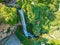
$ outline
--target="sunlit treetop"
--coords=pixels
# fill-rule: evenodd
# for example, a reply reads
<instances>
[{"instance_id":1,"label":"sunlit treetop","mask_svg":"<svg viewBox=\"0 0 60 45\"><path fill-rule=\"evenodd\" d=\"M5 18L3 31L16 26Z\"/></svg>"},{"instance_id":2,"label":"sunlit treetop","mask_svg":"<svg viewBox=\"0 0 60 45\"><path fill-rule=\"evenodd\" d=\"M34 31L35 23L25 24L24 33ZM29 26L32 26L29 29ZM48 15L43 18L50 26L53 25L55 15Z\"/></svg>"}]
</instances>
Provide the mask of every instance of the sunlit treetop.
<instances>
[{"instance_id":1,"label":"sunlit treetop","mask_svg":"<svg viewBox=\"0 0 60 45\"><path fill-rule=\"evenodd\" d=\"M13 7L11 8L8 7L3 4L0 3L0 17L3 17L1 18L5 20L2 20L6 22L4 23L12 24L13 25L17 23L17 15L16 8Z\"/></svg>"}]
</instances>

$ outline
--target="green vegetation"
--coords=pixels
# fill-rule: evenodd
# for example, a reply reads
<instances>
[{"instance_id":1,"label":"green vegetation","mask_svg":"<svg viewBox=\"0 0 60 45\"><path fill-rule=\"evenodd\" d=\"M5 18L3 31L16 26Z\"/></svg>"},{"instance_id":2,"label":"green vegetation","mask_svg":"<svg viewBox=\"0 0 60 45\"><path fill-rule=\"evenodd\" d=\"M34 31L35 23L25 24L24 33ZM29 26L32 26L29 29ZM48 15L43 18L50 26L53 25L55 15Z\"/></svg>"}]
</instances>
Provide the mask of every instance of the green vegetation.
<instances>
[{"instance_id":1,"label":"green vegetation","mask_svg":"<svg viewBox=\"0 0 60 45\"><path fill-rule=\"evenodd\" d=\"M25 10L27 10L25 11L25 15L26 15L26 22L28 24L30 23L32 25L33 28L32 28L32 31L33 31L34 35L39 36L41 34L49 31L49 23L54 20L55 17L52 11L49 9L49 7L46 5L41 3L38 4L32 5L31 4L27 4L27 8ZM52 19L51 17L53 17ZM27 27L29 27L29 25ZM23 8L23 5L22 8ZM23 10L24 11L24 10ZM27 11L27 12L26 12ZM30 28L31 28L31 27ZM29 30L29 29L28 30Z\"/></svg>"},{"instance_id":2,"label":"green vegetation","mask_svg":"<svg viewBox=\"0 0 60 45\"><path fill-rule=\"evenodd\" d=\"M60 34L59 36L60 32L60 11L58 11L59 7L59 5L60 1L58 0L32 0L34 1L30 0L23 0L25 1L20 0L16 0L16 4L18 4L19 8L21 8L23 10L26 22L27 28L27 30L33 34L33 35L38 36L39 36L39 38L35 38L31 39L30 40L25 37L23 37L25 36L18 31L20 30L16 30L16 32L15 33L18 38L23 44L24 45L41 45L43 43L46 45L60 45ZM8 7L1 3L0 4L0 25L2 22L7 23L11 25L12 25L16 24L18 19L17 16L17 12L15 7ZM0 0L0 2L3 2L3 0Z\"/></svg>"},{"instance_id":3,"label":"green vegetation","mask_svg":"<svg viewBox=\"0 0 60 45\"><path fill-rule=\"evenodd\" d=\"M1 19L0 20L2 19L4 22L5 23L12 25L16 24L17 22L17 15L16 8L12 7L13 8L8 7L3 4L0 3L0 17ZM3 21L1 21L1 22L2 22Z\"/></svg>"},{"instance_id":4,"label":"green vegetation","mask_svg":"<svg viewBox=\"0 0 60 45\"><path fill-rule=\"evenodd\" d=\"M22 44L27 45L33 45L33 42L25 37L23 34L21 34L20 30L16 30L15 33L18 38L21 42Z\"/></svg>"}]
</instances>

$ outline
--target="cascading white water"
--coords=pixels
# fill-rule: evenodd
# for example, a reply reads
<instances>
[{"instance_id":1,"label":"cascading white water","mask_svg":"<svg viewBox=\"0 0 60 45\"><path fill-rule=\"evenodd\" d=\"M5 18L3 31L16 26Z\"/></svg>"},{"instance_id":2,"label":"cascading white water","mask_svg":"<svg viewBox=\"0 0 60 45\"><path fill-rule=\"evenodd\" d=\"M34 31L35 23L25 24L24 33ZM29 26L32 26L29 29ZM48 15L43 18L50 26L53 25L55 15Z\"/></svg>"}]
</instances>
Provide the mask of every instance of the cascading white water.
<instances>
[{"instance_id":1,"label":"cascading white water","mask_svg":"<svg viewBox=\"0 0 60 45\"><path fill-rule=\"evenodd\" d=\"M28 35L25 22L24 18L24 14L23 14L22 10L18 10L18 11L20 15L23 28L23 29L25 36L29 37L28 36Z\"/></svg>"},{"instance_id":2,"label":"cascading white water","mask_svg":"<svg viewBox=\"0 0 60 45\"><path fill-rule=\"evenodd\" d=\"M24 15L22 10L18 9L19 14L21 19L23 30L24 33L26 37L32 37L33 39L34 36L28 32L27 31L25 20Z\"/></svg>"}]
</instances>

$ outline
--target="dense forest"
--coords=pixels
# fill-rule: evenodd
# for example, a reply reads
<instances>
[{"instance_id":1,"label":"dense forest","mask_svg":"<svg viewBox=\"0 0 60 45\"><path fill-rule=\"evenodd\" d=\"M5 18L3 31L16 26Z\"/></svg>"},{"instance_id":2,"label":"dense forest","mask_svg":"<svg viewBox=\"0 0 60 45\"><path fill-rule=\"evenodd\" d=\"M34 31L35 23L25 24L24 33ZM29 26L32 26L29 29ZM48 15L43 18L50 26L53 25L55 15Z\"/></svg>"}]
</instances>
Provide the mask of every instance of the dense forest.
<instances>
[{"instance_id":1,"label":"dense forest","mask_svg":"<svg viewBox=\"0 0 60 45\"><path fill-rule=\"evenodd\" d=\"M11 27L11 26L15 26L20 20L20 22L22 25L18 26L16 30L15 28L15 33L14 33L23 45L44 45L42 44L47 45L60 45L60 9L59 11L60 7L60 0L0 0L0 25L7 24ZM22 23L21 16L19 16L18 10L21 9L23 11L26 25L27 31L33 35L35 36L31 38L32 37L27 37L24 35L22 29L23 29L22 24L23 25ZM6 30L9 32L10 30L11 29Z\"/></svg>"}]
</instances>

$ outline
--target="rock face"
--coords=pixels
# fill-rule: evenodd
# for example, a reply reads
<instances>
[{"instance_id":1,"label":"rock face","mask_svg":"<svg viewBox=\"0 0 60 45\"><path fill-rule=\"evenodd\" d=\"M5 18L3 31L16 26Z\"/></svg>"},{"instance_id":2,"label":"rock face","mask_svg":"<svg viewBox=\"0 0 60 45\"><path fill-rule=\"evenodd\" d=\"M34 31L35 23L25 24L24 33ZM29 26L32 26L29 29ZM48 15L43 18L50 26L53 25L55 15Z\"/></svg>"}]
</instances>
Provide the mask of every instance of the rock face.
<instances>
[{"instance_id":1,"label":"rock face","mask_svg":"<svg viewBox=\"0 0 60 45\"><path fill-rule=\"evenodd\" d=\"M7 33L7 30L10 26L7 24L1 24L0 27L0 40L7 36L6 31Z\"/></svg>"},{"instance_id":2,"label":"rock face","mask_svg":"<svg viewBox=\"0 0 60 45\"><path fill-rule=\"evenodd\" d=\"M7 24L1 24L0 27L0 31L6 31L10 26Z\"/></svg>"},{"instance_id":3,"label":"rock face","mask_svg":"<svg viewBox=\"0 0 60 45\"><path fill-rule=\"evenodd\" d=\"M14 25L14 26L11 26L7 24L2 24L0 25L0 41L6 37L8 37L13 34L15 30L16 30L19 25L21 25L21 23L20 22ZM9 31L8 33L6 32ZM8 30L8 29L10 29ZM10 30L10 31L9 30Z\"/></svg>"}]
</instances>

